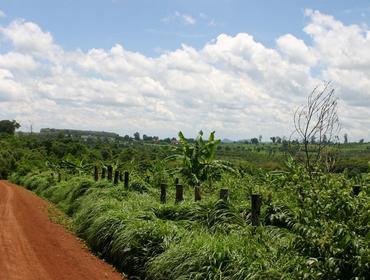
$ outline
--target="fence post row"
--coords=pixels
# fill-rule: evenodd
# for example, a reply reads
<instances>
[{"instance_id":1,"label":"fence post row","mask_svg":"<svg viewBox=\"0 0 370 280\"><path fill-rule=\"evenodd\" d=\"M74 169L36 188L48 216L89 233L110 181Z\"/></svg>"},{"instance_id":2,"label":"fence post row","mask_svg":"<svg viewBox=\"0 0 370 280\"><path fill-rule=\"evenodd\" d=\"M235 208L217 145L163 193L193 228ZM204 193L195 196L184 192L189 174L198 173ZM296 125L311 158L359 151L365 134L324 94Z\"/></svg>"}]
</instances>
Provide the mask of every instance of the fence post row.
<instances>
[{"instance_id":1,"label":"fence post row","mask_svg":"<svg viewBox=\"0 0 370 280\"><path fill-rule=\"evenodd\" d=\"M252 194L251 199L251 203L252 207L251 212L251 218L252 226L259 226L260 222L259 219L261 206L262 204L261 195L257 194ZM127 190L129 187L129 172L127 171L124 172L124 176L120 171L116 170L114 174L114 184L117 185L119 181L124 181L124 186ZM183 194L184 190L182 185L178 183L179 179L175 177L176 194L175 203L183 202L184 198ZM166 203L167 197L167 184L162 183L160 186L161 193L160 194L160 199L161 203ZM229 201L229 189L223 187L220 191L220 199L225 201ZM201 201L201 191L200 186L194 186L194 195L195 201ZM355 185L352 189L353 195L357 196L361 190L361 186ZM94 168L94 177L95 181L98 181L99 177L98 167L96 165ZM113 170L112 166L108 166L108 180L112 180ZM102 172L101 179L104 179L106 175L106 168L102 167ZM58 181L62 180L61 179L61 175L58 171Z\"/></svg>"}]
</instances>

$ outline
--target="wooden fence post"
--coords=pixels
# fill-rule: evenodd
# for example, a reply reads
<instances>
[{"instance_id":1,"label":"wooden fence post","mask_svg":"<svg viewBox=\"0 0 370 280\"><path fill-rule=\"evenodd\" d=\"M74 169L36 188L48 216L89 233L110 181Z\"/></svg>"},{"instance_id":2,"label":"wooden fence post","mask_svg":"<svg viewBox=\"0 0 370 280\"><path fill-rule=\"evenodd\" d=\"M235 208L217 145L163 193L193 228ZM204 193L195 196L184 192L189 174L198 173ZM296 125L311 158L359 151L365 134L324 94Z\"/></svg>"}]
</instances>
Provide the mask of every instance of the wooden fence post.
<instances>
[{"instance_id":1,"label":"wooden fence post","mask_svg":"<svg viewBox=\"0 0 370 280\"><path fill-rule=\"evenodd\" d=\"M181 184L177 184L176 187L176 197L175 202L178 203L184 200L183 195L183 186Z\"/></svg>"},{"instance_id":2,"label":"wooden fence post","mask_svg":"<svg viewBox=\"0 0 370 280\"><path fill-rule=\"evenodd\" d=\"M94 166L94 180L97 181L99 180L99 174L98 167L96 166Z\"/></svg>"},{"instance_id":3,"label":"wooden fence post","mask_svg":"<svg viewBox=\"0 0 370 280\"><path fill-rule=\"evenodd\" d=\"M112 179L113 175L113 168L110 164L107 168L108 172L107 177L108 181L112 181L113 177Z\"/></svg>"},{"instance_id":4,"label":"wooden fence post","mask_svg":"<svg viewBox=\"0 0 370 280\"><path fill-rule=\"evenodd\" d=\"M167 184L162 183L160 186L160 192L161 190L160 197L160 202L162 203L166 203L166 194Z\"/></svg>"},{"instance_id":5,"label":"wooden fence post","mask_svg":"<svg viewBox=\"0 0 370 280\"><path fill-rule=\"evenodd\" d=\"M200 201L201 199L201 191L200 186L195 186L194 189L194 195L195 201Z\"/></svg>"},{"instance_id":6,"label":"wooden fence post","mask_svg":"<svg viewBox=\"0 0 370 280\"><path fill-rule=\"evenodd\" d=\"M259 219L261 204L261 195L257 194L252 194L251 201L252 208L251 212L251 216L252 226L259 226Z\"/></svg>"},{"instance_id":7,"label":"wooden fence post","mask_svg":"<svg viewBox=\"0 0 370 280\"><path fill-rule=\"evenodd\" d=\"M224 188L220 190L220 199L226 201L228 201L229 197L229 189Z\"/></svg>"},{"instance_id":8,"label":"wooden fence post","mask_svg":"<svg viewBox=\"0 0 370 280\"><path fill-rule=\"evenodd\" d=\"M114 185L117 185L119 181L119 176L120 172L117 170L115 170L114 177Z\"/></svg>"},{"instance_id":9,"label":"wooden fence post","mask_svg":"<svg viewBox=\"0 0 370 280\"><path fill-rule=\"evenodd\" d=\"M175 178L175 186L179 184L179 178Z\"/></svg>"},{"instance_id":10,"label":"wooden fence post","mask_svg":"<svg viewBox=\"0 0 370 280\"><path fill-rule=\"evenodd\" d=\"M127 189L129 188L129 173L130 172L126 171L124 173L124 188Z\"/></svg>"}]
</instances>

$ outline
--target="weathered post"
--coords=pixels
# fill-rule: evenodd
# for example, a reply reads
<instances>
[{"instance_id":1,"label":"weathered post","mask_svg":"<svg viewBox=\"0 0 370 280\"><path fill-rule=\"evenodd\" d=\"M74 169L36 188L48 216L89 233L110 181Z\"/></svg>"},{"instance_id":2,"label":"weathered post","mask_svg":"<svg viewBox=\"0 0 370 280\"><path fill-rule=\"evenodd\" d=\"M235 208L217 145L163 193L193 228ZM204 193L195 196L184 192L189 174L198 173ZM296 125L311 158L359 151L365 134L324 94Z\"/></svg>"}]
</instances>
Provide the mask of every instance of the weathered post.
<instances>
[{"instance_id":1,"label":"weathered post","mask_svg":"<svg viewBox=\"0 0 370 280\"><path fill-rule=\"evenodd\" d=\"M361 190L361 186L359 185L354 185L352 188L352 192L354 196L358 196Z\"/></svg>"},{"instance_id":2,"label":"weathered post","mask_svg":"<svg viewBox=\"0 0 370 280\"><path fill-rule=\"evenodd\" d=\"M272 193L269 193L268 196L267 201L267 205L270 206L271 206L272 202Z\"/></svg>"},{"instance_id":3,"label":"weathered post","mask_svg":"<svg viewBox=\"0 0 370 280\"><path fill-rule=\"evenodd\" d=\"M130 172L126 171L124 173L124 188L127 189L129 188L129 173Z\"/></svg>"},{"instance_id":4,"label":"weathered post","mask_svg":"<svg viewBox=\"0 0 370 280\"><path fill-rule=\"evenodd\" d=\"M228 201L229 197L229 189L223 188L221 189L220 190L220 199L226 201Z\"/></svg>"},{"instance_id":5,"label":"weathered post","mask_svg":"<svg viewBox=\"0 0 370 280\"><path fill-rule=\"evenodd\" d=\"M107 168L107 173L108 171L107 177L108 181L112 181L113 177L113 168L110 164Z\"/></svg>"},{"instance_id":6,"label":"weathered post","mask_svg":"<svg viewBox=\"0 0 370 280\"><path fill-rule=\"evenodd\" d=\"M119 180L119 176L120 172L117 170L115 170L114 177L114 185L118 185Z\"/></svg>"},{"instance_id":7,"label":"weathered post","mask_svg":"<svg viewBox=\"0 0 370 280\"><path fill-rule=\"evenodd\" d=\"M201 191L200 186L195 186L194 189L194 195L195 201L200 201L201 199Z\"/></svg>"},{"instance_id":8,"label":"weathered post","mask_svg":"<svg viewBox=\"0 0 370 280\"><path fill-rule=\"evenodd\" d=\"M179 178L175 178L175 186L179 184Z\"/></svg>"},{"instance_id":9,"label":"weathered post","mask_svg":"<svg viewBox=\"0 0 370 280\"><path fill-rule=\"evenodd\" d=\"M99 177L99 173L98 168L97 166L94 166L94 171L93 178L94 176L94 181L98 181Z\"/></svg>"},{"instance_id":10,"label":"weathered post","mask_svg":"<svg viewBox=\"0 0 370 280\"><path fill-rule=\"evenodd\" d=\"M104 167L102 167L102 172L101 179L105 179L106 177L106 168Z\"/></svg>"},{"instance_id":11,"label":"weathered post","mask_svg":"<svg viewBox=\"0 0 370 280\"><path fill-rule=\"evenodd\" d=\"M251 212L251 216L252 226L259 226L259 219L261 204L261 195L257 194L252 194L251 201L252 208Z\"/></svg>"},{"instance_id":12,"label":"weathered post","mask_svg":"<svg viewBox=\"0 0 370 280\"><path fill-rule=\"evenodd\" d=\"M162 183L160 186L160 192L161 190L160 197L160 202L162 203L166 203L166 194L167 184Z\"/></svg>"},{"instance_id":13,"label":"weathered post","mask_svg":"<svg viewBox=\"0 0 370 280\"><path fill-rule=\"evenodd\" d=\"M176 197L175 202L178 203L184 200L183 195L183 186L181 184L177 184L176 187Z\"/></svg>"}]
</instances>

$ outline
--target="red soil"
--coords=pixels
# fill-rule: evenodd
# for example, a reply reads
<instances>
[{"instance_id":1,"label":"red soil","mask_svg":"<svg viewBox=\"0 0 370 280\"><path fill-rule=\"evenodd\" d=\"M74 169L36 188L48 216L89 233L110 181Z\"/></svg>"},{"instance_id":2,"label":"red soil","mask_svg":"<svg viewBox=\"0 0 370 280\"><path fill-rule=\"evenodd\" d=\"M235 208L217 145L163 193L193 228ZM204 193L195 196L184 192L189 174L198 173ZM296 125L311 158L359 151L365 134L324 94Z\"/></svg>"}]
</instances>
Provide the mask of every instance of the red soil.
<instances>
[{"instance_id":1,"label":"red soil","mask_svg":"<svg viewBox=\"0 0 370 280\"><path fill-rule=\"evenodd\" d=\"M112 267L91 254L83 245L75 236L68 232L60 225L52 223L49 219L47 210L50 206L48 203L25 189L17 186L6 181L0 181L0 280L80 280L84 279L89 280L103 280L107 279L118 280L122 279L119 273L115 272Z\"/></svg>"}]
</instances>

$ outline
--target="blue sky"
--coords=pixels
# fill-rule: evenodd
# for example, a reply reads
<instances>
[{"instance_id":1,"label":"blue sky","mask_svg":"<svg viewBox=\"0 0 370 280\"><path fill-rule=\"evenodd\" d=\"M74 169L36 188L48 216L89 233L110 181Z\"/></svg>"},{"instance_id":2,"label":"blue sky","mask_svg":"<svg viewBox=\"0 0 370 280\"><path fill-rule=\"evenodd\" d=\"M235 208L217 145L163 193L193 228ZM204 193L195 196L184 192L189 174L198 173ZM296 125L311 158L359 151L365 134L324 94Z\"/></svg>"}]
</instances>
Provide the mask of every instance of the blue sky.
<instances>
[{"instance_id":1,"label":"blue sky","mask_svg":"<svg viewBox=\"0 0 370 280\"><path fill-rule=\"evenodd\" d=\"M322 86L325 81L330 81L339 99L339 116L342 126L341 135L348 133L350 141L363 138L370 140L370 1L235 1L229 0L209 1L188 1L70 0L59 1L33 0L1 0L0 5L0 119L17 119L26 132L32 123L35 130L45 127L103 130L132 135L135 131L161 137L176 136L179 130L192 137L201 129L207 132L214 130L219 138L245 139L263 135L265 140L272 136L289 136L293 132L293 111L305 102L308 95L315 86Z\"/></svg>"},{"instance_id":2,"label":"blue sky","mask_svg":"<svg viewBox=\"0 0 370 280\"><path fill-rule=\"evenodd\" d=\"M326 1L322 0L310 1L288 0L280 1L210 0L169 0L163 1L143 0L65 0L61 1L51 0L2 0L0 9L9 16L4 21L16 18L23 18L38 23L41 27L54 35L56 42L68 50L79 48L83 50L94 48L109 48L117 43L122 44L128 50L137 51L150 56L157 56L161 51L178 49L183 43L194 47L199 48L222 33L233 35L243 32L253 35L256 40L269 47L274 47L276 38L286 33L290 33L305 40L310 40L302 30L308 19L304 15L304 10L308 8L332 15L345 24L362 23L370 24L370 2L365 0L353 1ZM182 15L189 16L195 20L194 24L188 23L181 18Z\"/></svg>"}]
</instances>

